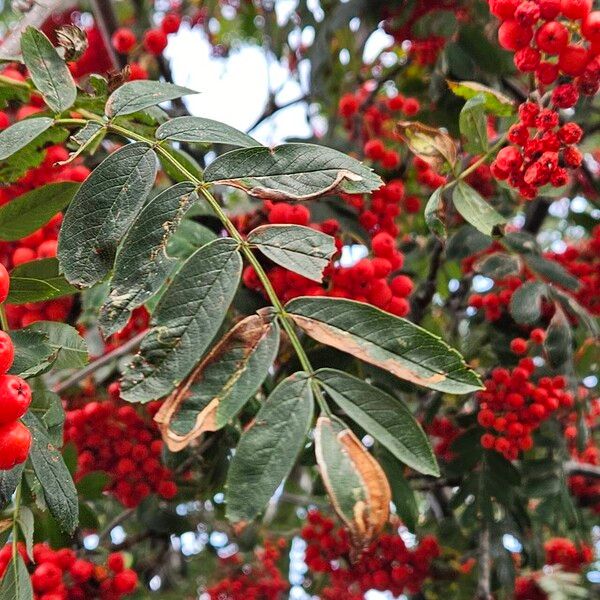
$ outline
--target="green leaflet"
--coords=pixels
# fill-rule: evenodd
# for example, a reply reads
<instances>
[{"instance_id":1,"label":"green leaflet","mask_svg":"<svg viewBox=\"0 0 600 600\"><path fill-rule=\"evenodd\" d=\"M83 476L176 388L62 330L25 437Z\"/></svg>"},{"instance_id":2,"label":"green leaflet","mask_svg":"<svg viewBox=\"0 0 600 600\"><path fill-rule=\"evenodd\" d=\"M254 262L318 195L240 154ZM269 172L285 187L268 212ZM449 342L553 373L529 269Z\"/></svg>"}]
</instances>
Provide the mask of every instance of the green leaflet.
<instances>
[{"instance_id":1,"label":"green leaflet","mask_svg":"<svg viewBox=\"0 0 600 600\"><path fill-rule=\"evenodd\" d=\"M297 225L264 225L253 230L247 237L248 243L256 245L261 252L274 262L309 279L319 282L322 280L322 273L336 250L334 238L311 228Z\"/></svg>"},{"instance_id":2,"label":"green leaflet","mask_svg":"<svg viewBox=\"0 0 600 600\"><path fill-rule=\"evenodd\" d=\"M382 180L372 170L356 160L338 151L318 145L298 143L290 143L271 148L261 147L245 148L232 151L222 155L208 166L204 175L207 182L229 185L242 189L253 196L278 200L308 200L338 189L350 193L368 193L382 186Z\"/></svg>"},{"instance_id":3,"label":"green leaflet","mask_svg":"<svg viewBox=\"0 0 600 600\"><path fill-rule=\"evenodd\" d=\"M0 132L0 160L4 160L26 146L45 131L49 129L53 124L53 119L46 117L36 117L17 122Z\"/></svg>"},{"instance_id":4,"label":"green leaflet","mask_svg":"<svg viewBox=\"0 0 600 600\"><path fill-rule=\"evenodd\" d=\"M496 236L502 233L502 226L507 220L490 206L476 190L462 181L458 181L452 193L452 199L454 206L464 219L483 233L489 236Z\"/></svg>"},{"instance_id":5,"label":"green leaflet","mask_svg":"<svg viewBox=\"0 0 600 600\"><path fill-rule=\"evenodd\" d=\"M22 557L18 552L16 566L11 557L4 576L0 582L0 597L3 600L32 600L33 596L33 591L29 574Z\"/></svg>"},{"instance_id":6,"label":"green leaflet","mask_svg":"<svg viewBox=\"0 0 600 600\"><path fill-rule=\"evenodd\" d=\"M229 469L226 486L227 516L233 521L247 522L256 518L266 505L282 481L288 476L303 446L313 418L313 398L308 375L304 373L296 373L281 382L265 402L259 411L252 426L242 435Z\"/></svg>"},{"instance_id":7,"label":"green leaflet","mask_svg":"<svg viewBox=\"0 0 600 600\"><path fill-rule=\"evenodd\" d=\"M142 143L133 143L125 146L110 155L98 166L81 186L66 212L59 237L58 254L61 269L70 283L82 287L88 287L104 278L112 267L118 245L140 210L154 183L157 169L156 155L150 147Z\"/></svg>"},{"instance_id":8,"label":"green leaflet","mask_svg":"<svg viewBox=\"0 0 600 600\"><path fill-rule=\"evenodd\" d=\"M59 273L59 265L56 258L31 260L18 266L11 272L11 285L7 301L12 304L21 304L44 301L76 293L77 289L67 282L64 276Z\"/></svg>"},{"instance_id":9,"label":"green leaflet","mask_svg":"<svg viewBox=\"0 0 600 600\"><path fill-rule=\"evenodd\" d=\"M99 324L107 336L123 328L129 318L131 311L141 305L158 291L172 271L176 261L167 256L166 249L168 243L183 217L195 200L194 185L188 182L175 185L160 193L144 206L122 243L115 260L114 271L110 287L110 294L100 311Z\"/></svg>"},{"instance_id":10,"label":"green leaflet","mask_svg":"<svg viewBox=\"0 0 600 600\"><path fill-rule=\"evenodd\" d=\"M242 262L236 241L221 237L196 251L181 267L164 293L153 315L152 327L144 339L139 352L127 368L122 381L122 397L131 402L144 402L163 397L183 381L203 354L219 329L235 293L241 276Z\"/></svg>"},{"instance_id":11,"label":"green leaflet","mask_svg":"<svg viewBox=\"0 0 600 600\"><path fill-rule=\"evenodd\" d=\"M332 369L320 369L314 375L336 404L354 421L383 445L398 459L419 472L439 477L439 468L427 437L421 427L405 404L363 381L346 373Z\"/></svg>"},{"instance_id":12,"label":"green leaflet","mask_svg":"<svg viewBox=\"0 0 600 600\"><path fill-rule=\"evenodd\" d=\"M21 38L21 47L24 61L29 71L31 77L36 87L42 94L46 103L56 113L60 113L71 107L75 101L77 94L77 89L73 78L65 62L59 55L47 37L40 31L32 27L27 27Z\"/></svg>"},{"instance_id":13,"label":"green leaflet","mask_svg":"<svg viewBox=\"0 0 600 600\"><path fill-rule=\"evenodd\" d=\"M438 391L456 394L469 393L481 388L481 382L477 374L466 365L461 355L435 335L404 319L397 317L366 304L346 299L299 297L286 304L286 310L298 325L310 336L320 342L329 345L388 371L400 378Z\"/></svg>"},{"instance_id":14,"label":"green leaflet","mask_svg":"<svg viewBox=\"0 0 600 600\"><path fill-rule=\"evenodd\" d=\"M107 101L105 109L106 115L111 118L135 113L163 102L175 99L187 95L197 93L187 88L164 82L144 80L138 80L125 83L116 89L110 96Z\"/></svg>"},{"instance_id":15,"label":"green leaflet","mask_svg":"<svg viewBox=\"0 0 600 600\"><path fill-rule=\"evenodd\" d=\"M156 139L161 140L181 141L192 143L214 143L225 144L242 147L250 147L261 146L261 144L248 135L224 123L215 120L193 116L184 116L172 119L162 124L156 131Z\"/></svg>"}]
</instances>

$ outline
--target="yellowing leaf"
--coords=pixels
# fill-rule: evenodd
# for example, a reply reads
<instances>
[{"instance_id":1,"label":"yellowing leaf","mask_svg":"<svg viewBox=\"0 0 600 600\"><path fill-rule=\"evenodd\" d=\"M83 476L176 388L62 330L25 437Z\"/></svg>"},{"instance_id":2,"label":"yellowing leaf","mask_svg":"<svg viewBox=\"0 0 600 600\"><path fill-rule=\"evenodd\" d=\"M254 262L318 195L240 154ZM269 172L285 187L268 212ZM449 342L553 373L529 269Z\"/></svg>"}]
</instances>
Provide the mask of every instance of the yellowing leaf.
<instances>
[{"instance_id":1,"label":"yellowing leaf","mask_svg":"<svg viewBox=\"0 0 600 600\"><path fill-rule=\"evenodd\" d=\"M457 157L457 148L455 142L448 134L443 132L439 129L425 125L419 122L402 121L397 123L396 128L396 132L414 154L438 170L446 163L451 166L455 164Z\"/></svg>"}]
</instances>

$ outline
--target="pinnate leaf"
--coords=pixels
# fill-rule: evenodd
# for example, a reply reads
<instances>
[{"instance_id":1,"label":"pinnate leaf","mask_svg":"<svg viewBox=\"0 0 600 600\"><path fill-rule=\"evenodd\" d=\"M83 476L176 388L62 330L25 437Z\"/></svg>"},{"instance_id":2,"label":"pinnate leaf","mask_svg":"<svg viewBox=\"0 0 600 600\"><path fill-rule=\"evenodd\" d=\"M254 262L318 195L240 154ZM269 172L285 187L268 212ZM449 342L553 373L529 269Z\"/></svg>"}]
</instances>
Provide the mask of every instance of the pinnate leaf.
<instances>
[{"instance_id":1,"label":"pinnate leaf","mask_svg":"<svg viewBox=\"0 0 600 600\"><path fill-rule=\"evenodd\" d=\"M92 173L79 189L65 215L59 238L58 253L61 269L70 283L83 287L88 287L104 278L112 267L118 245L140 210L154 183L157 169L156 155L150 147L142 143L132 143L121 148L106 158Z\"/></svg>"},{"instance_id":2,"label":"pinnate leaf","mask_svg":"<svg viewBox=\"0 0 600 600\"><path fill-rule=\"evenodd\" d=\"M243 148L223 154L207 167L204 174L206 182L237 187L256 197L277 200L308 200L338 190L350 193L369 193L382 185L381 179L372 170L356 160L334 149L312 144L292 143L269 148L263 147Z\"/></svg>"},{"instance_id":3,"label":"pinnate leaf","mask_svg":"<svg viewBox=\"0 0 600 600\"><path fill-rule=\"evenodd\" d=\"M322 273L336 250L335 241L333 237L308 227L296 225L263 225L250 232L247 238L248 243L255 245L267 257L281 266L314 281L320 282L322 278Z\"/></svg>"},{"instance_id":4,"label":"pinnate leaf","mask_svg":"<svg viewBox=\"0 0 600 600\"><path fill-rule=\"evenodd\" d=\"M197 93L190 89L165 82L142 80L137 80L125 83L114 91L107 100L105 111L107 116L112 118L118 116L132 114L163 102L175 99L187 95Z\"/></svg>"},{"instance_id":5,"label":"pinnate leaf","mask_svg":"<svg viewBox=\"0 0 600 600\"><path fill-rule=\"evenodd\" d=\"M466 365L461 355L436 336L407 320L395 316L363 303L345 299L301 297L288 302L285 309L298 326L315 340L351 354L364 361L385 369L400 378L438 391L459 394L469 393L481 388L479 376Z\"/></svg>"},{"instance_id":6,"label":"pinnate leaf","mask_svg":"<svg viewBox=\"0 0 600 600\"><path fill-rule=\"evenodd\" d=\"M266 505L282 481L288 476L303 446L312 421L314 407L309 375L302 373L296 373L281 382L263 404L250 428L246 430L242 436L230 465L226 485L227 515L230 520L246 522L255 519Z\"/></svg>"},{"instance_id":7,"label":"pinnate leaf","mask_svg":"<svg viewBox=\"0 0 600 600\"><path fill-rule=\"evenodd\" d=\"M276 356L279 344L279 329L272 313L262 310L257 314L251 315L239 322L206 356L184 381L163 403L155 418L166 444L171 451L178 451L186 447L195 439L205 432L218 430L234 417L263 382Z\"/></svg>"},{"instance_id":8,"label":"pinnate leaf","mask_svg":"<svg viewBox=\"0 0 600 600\"><path fill-rule=\"evenodd\" d=\"M53 124L53 119L46 117L38 117L23 120L17 122L0 132L0 160L4 160L26 146L45 131L49 129Z\"/></svg>"},{"instance_id":9,"label":"pinnate leaf","mask_svg":"<svg viewBox=\"0 0 600 600\"><path fill-rule=\"evenodd\" d=\"M221 237L196 251L177 272L156 308L153 316L152 327L142 342L140 351L127 368L122 383L122 398L132 402L145 402L166 396L188 375L205 351L221 325L238 286L241 275L242 262L236 241Z\"/></svg>"},{"instance_id":10,"label":"pinnate leaf","mask_svg":"<svg viewBox=\"0 0 600 600\"><path fill-rule=\"evenodd\" d=\"M7 566L5 574L0 583L0 597L3 600L33 600L33 591L29 574L26 566L19 552L17 554L16 565L11 557Z\"/></svg>"},{"instance_id":11,"label":"pinnate leaf","mask_svg":"<svg viewBox=\"0 0 600 600\"><path fill-rule=\"evenodd\" d=\"M503 231L502 225L506 222L506 219L490 206L476 190L464 182L459 181L454 188L452 195L453 204L456 209L466 221L486 235L491 236L495 236L502 235Z\"/></svg>"}]
</instances>

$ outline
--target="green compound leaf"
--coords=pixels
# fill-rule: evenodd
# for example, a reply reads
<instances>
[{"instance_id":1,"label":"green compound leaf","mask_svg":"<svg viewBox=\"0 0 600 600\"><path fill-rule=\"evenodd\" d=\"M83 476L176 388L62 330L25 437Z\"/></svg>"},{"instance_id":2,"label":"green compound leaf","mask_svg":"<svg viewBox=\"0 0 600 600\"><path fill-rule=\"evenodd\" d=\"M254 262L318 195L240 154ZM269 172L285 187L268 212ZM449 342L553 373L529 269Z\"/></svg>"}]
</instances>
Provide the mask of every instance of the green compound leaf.
<instances>
[{"instance_id":1,"label":"green compound leaf","mask_svg":"<svg viewBox=\"0 0 600 600\"><path fill-rule=\"evenodd\" d=\"M271 311L264 309L239 322L207 355L188 377L163 403L155 418L166 444L171 451L178 451L186 447L195 439L205 432L218 430L234 418L244 405L256 392L266 377L276 357L279 344L279 329Z\"/></svg>"},{"instance_id":2,"label":"green compound leaf","mask_svg":"<svg viewBox=\"0 0 600 600\"><path fill-rule=\"evenodd\" d=\"M33 591L29 574L26 566L19 552L17 554L16 565L12 558L6 568L5 574L0 583L0 597L3 600L33 600Z\"/></svg>"},{"instance_id":3,"label":"green compound leaf","mask_svg":"<svg viewBox=\"0 0 600 600\"><path fill-rule=\"evenodd\" d=\"M234 522L248 522L257 517L264 508L281 483L290 473L303 446L313 418L314 405L309 376L304 373L295 373L280 383L261 407L252 425L242 436L230 465L226 485L227 517Z\"/></svg>"},{"instance_id":4,"label":"green compound leaf","mask_svg":"<svg viewBox=\"0 0 600 600\"><path fill-rule=\"evenodd\" d=\"M114 91L107 100L105 111L106 115L111 118L135 113L158 104L187 95L198 93L190 89L165 82L143 80L139 80L125 83Z\"/></svg>"},{"instance_id":5,"label":"green compound leaf","mask_svg":"<svg viewBox=\"0 0 600 600\"><path fill-rule=\"evenodd\" d=\"M144 339L139 352L127 368L122 381L122 397L131 402L145 402L164 397L182 382L202 356L219 329L235 293L241 277L242 262L237 243L231 239L221 237L196 251L178 271L157 306L153 316L152 327Z\"/></svg>"},{"instance_id":6,"label":"green compound leaf","mask_svg":"<svg viewBox=\"0 0 600 600\"><path fill-rule=\"evenodd\" d=\"M383 181L372 170L356 160L336 150L313 144L291 143L272 148L260 147L238 149L222 155L209 165L204 174L207 182L232 186L243 190L253 196L265 199L282 200L308 200L336 190L352 193L368 193L381 187Z\"/></svg>"},{"instance_id":7,"label":"green compound leaf","mask_svg":"<svg viewBox=\"0 0 600 600\"><path fill-rule=\"evenodd\" d=\"M53 349L50 345L48 337L46 334L26 328L26 329L11 330L10 335L15 348L15 357L11 368L9 372L24 378L30 378L45 372L50 367Z\"/></svg>"},{"instance_id":8,"label":"green compound leaf","mask_svg":"<svg viewBox=\"0 0 600 600\"><path fill-rule=\"evenodd\" d=\"M224 123L211 119L192 116L184 116L172 119L162 124L156 131L156 139L194 143L212 143L225 144L242 147L256 147L262 145L248 135Z\"/></svg>"},{"instance_id":9,"label":"green compound leaf","mask_svg":"<svg viewBox=\"0 0 600 600\"><path fill-rule=\"evenodd\" d=\"M154 183L157 170L157 159L153 150L144 143L132 143L121 148L109 156L98 166L81 186L66 212L59 237L58 254L61 269L69 283L82 287L89 287L104 278L112 267L118 245L141 209Z\"/></svg>"},{"instance_id":10,"label":"green compound leaf","mask_svg":"<svg viewBox=\"0 0 600 600\"><path fill-rule=\"evenodd\" d=\"M167 244L176 230L185 214L196 199L193 184L188 182L175 185L156 196L144 206L124 239L116 257L109 296L100 311L99 324L107 336L123 328L129 318L131 311L140 306L156 293L164 283L177 261L168 257L166 252Z\"/></svg>"},{"instance_id":11,"label":"green compound leaf","mask_svg":"<svg viewBox=\"0 0 600 600\"><path fill-rule=\"evenodd\" d=\"M53 125L53 119L46 117L39 117L22 120L5 129L0 132L0 160L4 160L26 146Z\"/></svg>"},{"instance_id":12,"label":"green compound leaf","mask_svg":"<svg viewBox=\"0 0 600 600\"><path fill-rule=\"evenodd\" d=\"M427 437L420 425L405 404L363 381L343 372L331 369L320 369L315 373L316 378L336 404L354 421L390 451L398 459L419 472L430 475L439 476L439 468Z\"/></svg>"},{"instance_id":13,"label":"green compound leaf","mask_svg":"<svg viewBox=\"0 0 600 600\"><path fill-rule=\"evenodd\" d=\"M316 282L322 282L322 273L336 250L335 241L333 237L308 227L296 225L265 225L257 228L249 233L247 239L248 243L255 245L262 253L275 263Z\"/></svg>"},{"instance_id":14,"label":"green compound leaf","mask_svg":"<svg viewBox=\"0 0 600 600\"><path fill-rule=\"evenodd\" d=\"M66 64L47 37L40 31L32 27L27 27L21 38L21 48L25 64L36 87L41 93L47 105L56 113L60 113L71 107L75 101L77 94L77 89L73 78Z\"/></svg>"},{"instance_id":15,"label":"green compound leaf","mask_svg":"<svg viewBox=\"0 0 600 600\"><path fill-rule=\"evenodd\" d=\"M351 354L359 359L387 370L398 377L419 385L443 392L455 394L465 394L481 389L481 382L477 374L466 365L460 353L446 344L441 339L407 320L395 316L363 303L345 299L301 297L288 302L286 309L297 325L315 340Z\"/></svg>"},{"instance_id":16,"label":"green compound leaf","mask_svg":"<svg viewBox=\"0 0 600 600\"><path fill-rule=\"evenodd\" d=\"M65 323L50 321L38 321L28 326L27 329L33 331L43 334L47 337L47 342L54 351L49 359L54 369L76 369L85 366L88 362L89 357L86 342L75 328Z\"/></svg>"}]
</instances>

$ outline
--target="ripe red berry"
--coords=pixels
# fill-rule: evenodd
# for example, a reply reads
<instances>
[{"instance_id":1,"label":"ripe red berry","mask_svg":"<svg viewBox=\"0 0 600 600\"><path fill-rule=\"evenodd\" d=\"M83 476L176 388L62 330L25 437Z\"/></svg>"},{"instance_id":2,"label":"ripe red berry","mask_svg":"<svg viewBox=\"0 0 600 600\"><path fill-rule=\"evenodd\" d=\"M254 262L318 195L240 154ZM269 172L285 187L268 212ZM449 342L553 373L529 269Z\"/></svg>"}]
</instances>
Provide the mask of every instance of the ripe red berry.
<instances>
[{"instance_id":1,"label":"ripe red berry","mask_svg":"<svg viewBox=\"0 0 600 600\"><path fill-rule=\"evenodd\" d=\"M413 290L413 283L409 276L401 275L397 275L390 283L391 290L394 296L405 297L409 296Z\"/></svg>"},{"instance_id":2,"label":"ripe red berry","mask_svg":"<svg viewBox=\"0 0 600 600\"><path fill-rule=\"evenodd\" d=\"M179 30L181 22L181 17L175 13L167 13L164 17L161 23L161 28L165 34L171 34L175 33Z\"/></svg>"},{"instance_id":3,"label":"ripe red berry","mask_svg":"<svg viewBox=\"0 0 600 600\"><path fill-rule=\"evenodd\" d=\"M4 425L0 426L0 470L8 470L19 464L23 463L27 458L31 444L31 435L27 427L19 421L15 421Z\"/></svg>"},{"instance_id":4,"label":"ripe red berry","mask_svg":"<svg viewBox=\"0 0 600 600\"><path fill-rule=\"evenodd\" d=\"M31 581L34 591L39 592L49 592L54 590L62 583L62 572L60 568L51 562L44 562L37 566L31 577Z\"/></svg>"},{"instance_id":5,"label":"ripe red berry","mask_svg":"<svg viewBox=\"0 0 600 600\"><path fill-rule=\"evenodd\" d=\"M556 21L550 21L541 26L536 33L535 39L537 47L544 52L551 54L558 54L568 44L569 38L569 34L568 30L563 24Z\"/></svg>"},{"instance_id":6,"label":"ripe red berry","mask_svg":"<svg viewBox=\"0 0 600 600\"><path fill-rule=\"evenodd\" d=\"M533 35L533 31L531 27L524 27L515 20L508 20L501 25L498 31L498 40L501 46L506 49L515 51L528 45Z\"/></svg>"},{"instance_id":7,"label":"ripe red berry","mask_svg":"<svg viewBox=\"0 0 600 600\"><path fill-rule=\"evenodd\" d=\"M363 150L366 157L372 160L376 161L380 160L384 157L385 153L385 147L383 143L380 139L375 138L367 141L364 146Z\"/></svg>"},{"instance_id":8,"label":"ripe red berry","mask_svg":"<svg viewBox=\"0 0 600 600\"><path fill-rule=\"evenodd\" d=\"M600 43L600 11L592 11L587 17L584 21L582 25L581 31L583 36L593 44L596 44Z\"/></svg>"},{"instance_id":9,"label":"ripe red berry","mask_svg":"<svg viewBox=\"0 0 600 600\"><path fill-rule=\"evenodd\" d=\"M0 331L0 375L6 374L12 365L14 358L14 345L9 335L5 331ZM0 411L2 406L0 399Z\"/></svg>"},{"instance_id":10,"label":"ripe red berry","mask_svg":"<svg viewBox=\"0 0 600 600\"><path fill-rule=\"evenodd\" d=\"M339 112L342 116L347 118L351 117L357 113L359 106L359 101L353 94L347 94L342 96L339 102L338 108Z\"/></svg>"},{"instance_id":11,"label":"ripe red berry","mask_svg":"<svg viewBox=\"0 0 600 600\"><path fill-rule=\"evenodd\" d=\"M518 6L519 6L520 0L490 0L490 9L493 14L502 20L512 19Z\"/></svg>"},{"instance_id":12,"label":"ripe red berry","mask_svg":"<svg viewBox=\"0 0 600 600\"><path fill-rule=\"evenodd\" d=\"M17 376L5 374L0 376L0 425L8 424L22 417L27 410L31 402L32 397L30 387L24 380Z\"/></svg>"},{"instance_id":13,"label":"ripe red berry","mask_svg":"<svg viewBox=\"0 0 600 600\"><path fill-rule=\"evenodd\" d=\"M125 564L123 556L120 552L115 552L108 555L107 560L107 565L112 572L116 573L120 573L125 568Z\"/></svg>"},{"instance_id":14,"label":"ripe red berry","mask_svg":"<svg viewBox=\"0 0 600 600\"><path fill-rule=\"evenodd\" d=\"M516 354L519 355L523 354L527 352L527 341L522 338L516 338L511 341L510 346L511 351Z\"/></svg>"},{"instance_id":15,"label":"ripe red berry","mask_svg":"<svg viewBox=\"0 0 600 600\"><path fill-rule=\"evenodd\" d=\"M111 39L112 44L116 51L121 54L128 54L134 47L136 43L136 36L129 28L121 27L114 32Z\"/></svg>"},{"instance_id":16,"label":"ripe red berry","mask_svg":"<svg viewBox=\"0 0 600 600\"><path fill-rule=\"evenodd\" d=\"M87 561L81 559L77 559L72 565L69 571L70 575L76 582L80 583L84 583L88 581L92 578L94 571L94 565Z\"/></svg>"},{"instance_id":17,"label":"ripe red berry","mask_svg":"<svg viewBox=\"0 0 600 600\"><path fill-rule=\"evenodd\" d=\"M10 284L10 277L5 267L0 262L0 303L4 303L8 296Z\"/></svg>"},{"instance_id":18,"label":"ripe red berry","mask_svg":"<svg viewBox=\"0 0 600 600\"><path fill-rule=\"evenodd\" d=\"M161 29L149 29L144 35L143 43L146 50L151 54L156 56L161 55L167 46L168 42L166 34Z\"/></svg>"},{"instance_id":19,"label":"ripe red berry","mask_svg":"<svg viewBox=\"0 0 600 600\"><path fill-rule=\"evenodd\" d=\"M592 0L561 0L561 10L564 16L570 19L583 19L590 13L592 5Z\"/></svg>"},{"instance_id":20,"label":"ripe red berry","mask_svg":"<svg viewBox=\"0 0 600 600\"><path fill-rule=\"evenodd\" d=\"M138 582L137 574L132 569L126 569L116 574L113 581L113 585L116 592L123 595L131 593L137 586Z\"/></svg>"},{"instance_id":21,"label":"ripe red berry","mask_svg":"<svg viewBox=\"0 0 600 600\"><path fill-rule=\"evenodd\" d=\"M560 52L558 64L559 69L564 73L568 75L575 76L580 75L586 68L588 51L582 46L568 45Z\"/></svg>"}]
</instances>

